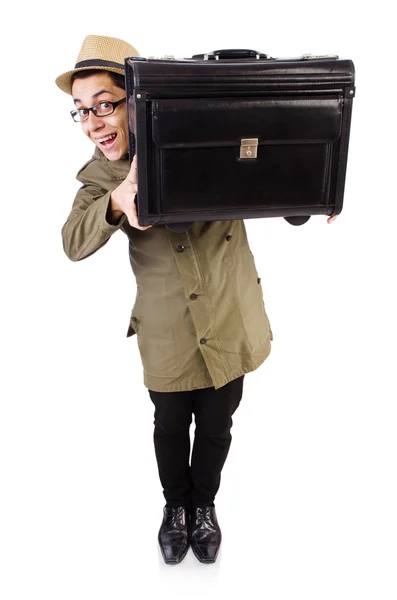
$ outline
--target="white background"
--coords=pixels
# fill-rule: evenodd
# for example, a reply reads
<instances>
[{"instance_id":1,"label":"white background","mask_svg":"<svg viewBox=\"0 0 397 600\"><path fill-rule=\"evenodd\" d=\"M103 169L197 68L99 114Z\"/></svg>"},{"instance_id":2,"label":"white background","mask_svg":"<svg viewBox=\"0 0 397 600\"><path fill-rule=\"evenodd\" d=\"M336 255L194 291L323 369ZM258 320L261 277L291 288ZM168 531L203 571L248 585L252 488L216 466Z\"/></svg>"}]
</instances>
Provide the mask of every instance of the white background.
<instances>
[{"instance_id":1,"label":"white background","mask_svg":"<svg viewBox=\"0 0 397 600\"><path fill-rule=\"evenodd\" d=\"M3 600L106 600L246 597L273 600L393 599L397 598L396 445L396 190L395 31L389 3L317 2L248 3L196 2L98 2L9 4L2 16L1 164L2 354L1 399L0 594ZM130 41L143 56L171 54L181 57L221 48L253 48L277 57L334 53L355 62L357 94L354 103L343 213L329 226L325 217L314 217L303 227L293 227L281 218L245 221L262 284L274 335L272 354L260 369L246 376L243 400L234 418L233 441L215 503L224 540L217 564L201 565L190 551L181 565L165 566L156 543L164 504L153 448L153 407L143 381L136 338L125 338L136 286L128 261L127 238L119 231L99 253L73 264L63 252L60 233L79 185L74 176L94 149L68 115L72 101L53 84L56 76L72 68L86 34L110 35Z\"/></svg>"}]
</instances>

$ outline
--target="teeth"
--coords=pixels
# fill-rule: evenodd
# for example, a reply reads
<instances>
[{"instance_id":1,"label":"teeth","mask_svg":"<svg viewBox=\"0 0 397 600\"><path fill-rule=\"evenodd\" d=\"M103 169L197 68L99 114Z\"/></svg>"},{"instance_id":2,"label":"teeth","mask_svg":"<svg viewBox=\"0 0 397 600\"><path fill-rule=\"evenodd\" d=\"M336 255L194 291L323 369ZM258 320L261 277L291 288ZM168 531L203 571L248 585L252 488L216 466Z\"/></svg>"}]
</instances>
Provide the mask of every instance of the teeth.
<instances>
[{"instance_id":1,"label":"teeth","mask_svg":"<svg viewBox=\"0 0 397 600\"><path fill-rule=\"evenodd\" d=\"M116 138L116 134L111 134L98 140L100 143L104 143L103 142L114 138L115 136Z\"/></svg>"}]
</instances>

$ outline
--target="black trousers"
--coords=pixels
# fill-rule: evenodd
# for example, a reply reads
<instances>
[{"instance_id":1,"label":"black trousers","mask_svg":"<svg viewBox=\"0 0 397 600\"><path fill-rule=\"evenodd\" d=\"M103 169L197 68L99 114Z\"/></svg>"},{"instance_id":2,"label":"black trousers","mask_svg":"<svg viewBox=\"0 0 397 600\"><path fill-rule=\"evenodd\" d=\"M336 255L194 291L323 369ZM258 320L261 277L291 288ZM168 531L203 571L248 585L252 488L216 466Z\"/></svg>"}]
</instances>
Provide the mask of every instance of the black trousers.
<instances>
[{"instance_id":1,"label":"black trousers","mask_svg":"<svg viewBox=\"0 0 397 600\"><path fill-rule=\"evenodd\" d=\"M159 475L167 505L171 507L185 506L189 508L212 505L220 484L221 472L229 451L231 440L232 415L238 407L242 396L244 375L217 389L213 387L183 392L157 392L148 390L155 407L154 420L154 443ZM195 433L190 465L190 440L189 429L192 422L192 414L195 414Z\"/></svg>"}]
</instances>

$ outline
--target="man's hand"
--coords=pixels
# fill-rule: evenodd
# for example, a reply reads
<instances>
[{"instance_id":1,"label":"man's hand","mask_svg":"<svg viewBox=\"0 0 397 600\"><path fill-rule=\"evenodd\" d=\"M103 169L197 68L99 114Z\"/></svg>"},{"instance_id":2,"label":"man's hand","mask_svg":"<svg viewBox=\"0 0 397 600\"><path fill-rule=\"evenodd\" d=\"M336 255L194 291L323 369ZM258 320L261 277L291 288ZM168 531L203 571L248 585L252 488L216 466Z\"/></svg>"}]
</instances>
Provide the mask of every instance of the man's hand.
<instances>
[{"instance_id":1,"label":"man's hand","mask_svg":"<svg viewBox=\"0 0 397 600\"><path fill-rule=\"evenodd\" d=\"M129 173L124 181L116 188L111 192L111 211L116 213L121 212L126 214L128 221L131 226L141 230L145 230L153 226L140 226L138 222L136 203L136 196L138 189L136 159L136 155L135 155L131 164Z\"/></svg>"},{"instance_id":2,"label":"man's hand","mask_svg":"<svg viewBox=\"0 0 397 600\"><path fill-rule=\"evenodd\" d=\"M337 218L337 215L333 215L335 216L332 216L327 219L327 223L330 224Z\"/></svg>"}]
</instances>

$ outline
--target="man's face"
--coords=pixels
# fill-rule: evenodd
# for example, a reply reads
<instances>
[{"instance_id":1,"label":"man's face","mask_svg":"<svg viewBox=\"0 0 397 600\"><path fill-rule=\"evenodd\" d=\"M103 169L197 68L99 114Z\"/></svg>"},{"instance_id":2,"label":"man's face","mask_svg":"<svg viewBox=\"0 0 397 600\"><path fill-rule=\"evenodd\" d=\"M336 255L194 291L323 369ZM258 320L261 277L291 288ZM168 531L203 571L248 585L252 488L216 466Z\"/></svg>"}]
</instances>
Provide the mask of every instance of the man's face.
<instances>
[{"instance_id":1,"label":"man's face","mask_svg":"<svg viewBox=\"0 0 397 600\"><path fill-rule=\"evenodd\" d=\"M104 117L97 117L90 110L88 119L81 123L83 131L98 147L108 159L112 161L120 159L125 156L128 151L128 144L127 121L126 106L124 102L121 105L117 106L112 114ZM126 94L124 90L114 85L109 75L105 72L101 72L83 79L77 79L73 82L72 91L72 95L76 108L89 108L103 101L110 101L114 102L125 97Z\"/></svg>"}]
</instances>

